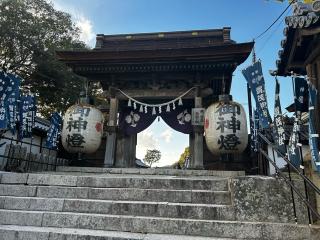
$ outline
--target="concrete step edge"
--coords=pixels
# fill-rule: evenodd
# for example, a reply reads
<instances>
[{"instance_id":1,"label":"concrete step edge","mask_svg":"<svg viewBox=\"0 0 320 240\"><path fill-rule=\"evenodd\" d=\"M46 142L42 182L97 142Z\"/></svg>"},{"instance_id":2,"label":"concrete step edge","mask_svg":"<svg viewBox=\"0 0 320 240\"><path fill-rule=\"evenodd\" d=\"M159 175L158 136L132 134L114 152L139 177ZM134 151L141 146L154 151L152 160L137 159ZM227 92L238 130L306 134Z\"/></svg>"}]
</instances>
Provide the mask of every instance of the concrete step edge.
<instances>
[{"instance_id":1,"label":"concrete step edge","mask_svg":"<svg viewBox=\"0 0 320 240\"><path fill-rule=\"evenodd\" d=\"M106 216L114 215L125 216L133 216L160 217L178 219L178 218L193 219L205 219L228 220L235 220L235 210L232 206L220 205L210 205L206 204L202 205L194 204L172 204L165 202L141 202L125 201L121 202L115 201L76 199L39 198L19 197L0 197L0 209L6 210L35 212L66 213L100 214Z\"/></svg>"},{"instance_id":2,"label":"concrete step edge","mask_svg":"<svg viewBox=\"0 0 320 240\"><path fill-rule=\"evenodd\" d=\"M52 185L48 186L38 185L40 186L34 185L28 185L16 184L0 183L0 187L3 186L15 186L24 187L29 188L27 187L34 188L32 187L39 188L37 187L54 188L59 188L78 189L82 189L101 190L136 190L153 191L158 190L156 191L171 192L186 192L186 193L190 192L201 193L230 193L230 191L228 190L215 190L195 189L167 189L149 188L145 189L133 187L134 188L117 188L109 187L111 188L105 187L101 188L97 187L92 187L72 186L68 186Z\"/></svg>"},{"instance_id":3,"label":"concrete step edge","mask_svg":"<svg viewBox=\"0 0 320 240\"><path fill-rule=\"evenodd\" d=\"M193 203L185 203L167 202L161 201L157 202L151 201L121 200L114 200L92 199L88 199L66 198L57 198L37 197L38 196L32 197L28 197L6 196L1 196L0 194L0 203L2 199L3 200L12 200L16 199L27 200L37 200L66 201L73 202L71 201L86 202L96 202L101 203L122 204L134 204L155 205L165 205L174 206L195 207L200 207L217 208L221 208L232 207L232 205L228 204L215 204Z\"/></svg>"},{"instance_id":4,"label":"concrete step edge","mask_svg":"<svg viewBox=\"0 0 320 240\"><path fill-rule=\"evenodd\" d=\"M175 220L189 222L200 222L225 223L242 224L257 225L261 224L268 225L275 225L304 227L319 229L320 231L320 225L316 225L300 224L291 223L273 222L264 222L256 221L252 222L248 221L224 220L217 220L199 219L195 219L173 218L162 217L144 216L125 215L107 214L100 214L94 213L96 214L85 213L63 212L41 211L34 211L16 210L12 210L0 209L0 213L24 213L45 214L69 215L82 216L97 216L106 217L127 218L131 218L136 219L138 218L152 220L150 219L167 220ZM11 225L9 224L0 224L1 225Z\"/></svg>"},{"instance_id":5,"label":"concrete step edge","mask_svg":"<svg viewBox=\"0 0 320 240\"><path fill-rule=\"evenodd\" d=\"M133 216L90 214L68 213L43 212L39 211L30 212L26 211L16 211L0 210L0 225L14 225L54 227L76 228L101 230L124 231L129 231L139 233L143 232L148 233L181 235L186 235L210 237L235 238L240 239L246 239L250 238L264 240L270 239L277 240L304 240L308 239L313 240L320 239L320 227L310 227L307 225L300 225L284 223L256 222L248 222L212 220L184 219L180 219L157 217L143 217Z\"/></svg>"},{"instance_id":6,"label":"concrete step edge","mask_svg":"<svg viewBox=\"0 0 320 240\"><path fill-rule=\"evenodd\" d=\"M106 187L121 188L139 188L148 189L152 188L167 189L192 189L215 190L223 191L228 190L228 178L199 178L191 177L193 178L168 177L168 176L160 178L145 178L142 176L136 177L122 176L118 177L110 176L99 176L95 175L91 176L76 176L64 175L46 174L42 174L2 173L1 180L1 184L25 184L35 186L50 186L95 187L102 188Z\"/></svg>"},{"instance_id":7,"label":"concrete step edge","mask_svg":"<svg viewBox=\"0 0 320 240\"><path fill-rule=\"evenodd\" d=\"M17 184L0 184L0 196L34 197L57 198L63 198L68 199L72 198L77 199L96 199L111 200L148 201L155 202L160 201L180 203L192 203L215 204L231 204L231 193L228 191L202 190L185 190L181 189L177 190L169 189L155 189L127 188L100 188L60 186L33 186Z\"/></svg>"},{"instance_id":8,"label":"concrete step edge","mask_svg":"<svg viewBox=\"0 0 320 240\"><path fill-rule=\"evenodd\" d=\"M230 176L228 177L235 176L244 176L246 172L242 171L229 171L207 170L190 170L174 169L152 168L147 169L131 168L108 168L86 167L82 167L62 166L58 166L56 171L67 172L74 172L101 173L120 174L124 174L128 173L133 174L159 175L184 175L189 176L187 175L210 176Z\"/></svg>"},{"instance_id":9,"label":"concrete step edge","mask_svg":"<svg viewBox=\"0 0 320 240\"><path fill-rule=\"evenodd\" d=\"M96 237L100 239L103 237L107 240L121 240L119 239L128 240L128 239L135 240L236 240L234 239L216 238L195 236L177 235L160 234L138 233L126 232L114 231L92 230L85 229L67 228L41 227L24 226L12 225L0 225L0 233L2 232L3 236L7 235L11 239L10 237L12 236L12 240L15 240L14 236L17 236L17 239L23 239L29 237L33 235L38 240L46 240L51 237L57 240L63 239L74 236L81 237ZM38 238L44 235L43 239ZM1 237L0 235L0 240L2 240Z\"/></svg>"},{"instance_id":10,"label":"concrete step edge","mask_svg":"<svg viewBox=\"0 0 320 240\"><path fill-rule=\"evenodd\" d=\"M33 177L54 177L74 179L79 178L84 178L107 179L117 179L144 180L174 180L197 181L227 181L231 178L227 177L211 176L183 176L161 175L145 175L123 174L82 174L84 173L72 175L71 173L57 172L47 172L27 173L5 172L0 172L1 178L1 183L5 183L6 181L15 180L16 177L17 182L11 182L14 183L26 183L26 181Z\"/></svg>"}]
</instances>

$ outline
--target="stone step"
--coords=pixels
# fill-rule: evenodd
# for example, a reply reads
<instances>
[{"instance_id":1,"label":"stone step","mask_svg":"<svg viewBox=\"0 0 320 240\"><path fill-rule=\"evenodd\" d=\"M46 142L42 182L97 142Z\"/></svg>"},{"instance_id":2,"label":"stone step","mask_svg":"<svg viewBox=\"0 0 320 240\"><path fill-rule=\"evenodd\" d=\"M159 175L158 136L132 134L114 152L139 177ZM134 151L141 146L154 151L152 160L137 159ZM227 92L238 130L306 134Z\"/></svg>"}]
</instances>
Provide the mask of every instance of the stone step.
<instances>
[{"instance_id":1,"label":"stone step","mask_svg":"<svg viewBox=\"0 0 320 240\"><path fill-rule=\"evenodd\" d=\"M33 240L74 240L79 239L84 240L234 240L236 239L214 238L196 236L176 235L157 234L141 233L136 233L113 231L90 230L86 229L64 228L42 227L37 227L10 225L0 225L0 240L20 240L24 239Z\"/></svg>"},{"instance_id":2,"label":"stone step","mask_svg":"<svg viewBox=\"0 0 320 240\"><path fill-rule=\"evenodd\" d=\"M87 187L110 188L129 188L152 189L190 189L207 190L224 191L228 190L228 178L215 177L211 176L199 176L195 177L175 176L133 175L100 174L80 176L78 175L61 175L57 173L48 174L22 173L13 173L1 173L1 184L17 184L58 186Z\"/></svg>"},{"instance_id":3,"label":"stone step","mask_svg":"<svg viewBox=\"0 0 320 240\"><path fill-rule=\"evenodd\" d=\"M65 198L88 199L115 200L139 201L164 202L189 203L231 205L231 199L230 192L226 191L196 190L181 190L159 189L120 188L99 188L77 187L51 186L36 186L5 184L0 184L0 196L34 197L55 198Z\"/></svg>"},{"instance_id":4,"label":"stone step","mask_svg":"<svg viewBox=\"0 0 320 240\"><path fill-rule=\"evenodd\" d=\"M128 201L93 200L85 199L73 199L51 198L19 197L0 197L0 209L15 210L40 211L68 212L83 213L92 213L114 215L122 215L145 216L156 217L175 218L198 219L223 220L235 220L235 214L232 206L205 204L173 203L164 202Z\"/></svg>"},{"instance_id":5,"label":"stone step","mask_svg":"<svg viewBox=\"0 0 320 240\"><path fill-rule=\"evenodd\" d=\"M145 169L141 168L109 168L87 167L82 167L62 166L58 166L56 170L58 172L71 172L94 173L98 173L121 174L130 174L153 175L162 175L185 176L212 176L227 177L231 177L244 176L246 172L242 171L227 171L205 170L185 170L177 169L155 168L151 168Z\"/></svg>"},{"instance_id":6,"label":"stone step","mask_svg":"<svg viewBox=\"0 0 320 240\"><path fill-rule=\"evenodd\" d=\"M313 240L320 239L320 227L310 227L306 225L275 223L247 222L207 220L183 219L168 218L146 217L94 214L72 213L44 212L33 211L0 210L0 225L7 225L31 226L42 227L69 228L116 231L126 232L164 234L184 235L210 237L245 239L254 239L265 240L269 239L276 240L304 240L308 239Z\"/></svg>"}]
</instances>

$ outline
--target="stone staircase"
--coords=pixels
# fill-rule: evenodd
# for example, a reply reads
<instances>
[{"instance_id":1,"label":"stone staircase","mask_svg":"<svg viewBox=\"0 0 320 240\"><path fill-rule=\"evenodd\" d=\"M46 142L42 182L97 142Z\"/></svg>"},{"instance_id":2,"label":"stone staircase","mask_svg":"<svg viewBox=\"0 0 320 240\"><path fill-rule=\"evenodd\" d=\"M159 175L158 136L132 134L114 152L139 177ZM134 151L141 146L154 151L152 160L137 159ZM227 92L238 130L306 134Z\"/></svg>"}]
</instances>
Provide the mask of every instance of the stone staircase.
<instances>
[{"instance_id":1,"label":"stone staircase","mask_svg":"<svg viewBox=\"0 0 320 240\"><path fill-rule=\"evenodd\" d=\"M277 188L275 194L279 200L271 205L267 202L271 199L259 200L258 204L262 207L269 207L263 211L252 211L257 199L269 198L262 195L258 196L259 190L272 189L275 179L254 177L245 177L243 172L206 171L202 170L146 169L122 169L59 167L56 172L36 173L0 173L0 240L36 239L55 240L75 239L98 240L124 240L135 239L139 240L212 239L280 239L303 239L320 240L320 228L301 224L293 224L290 214L291 207L280 206L281 213L275 205L282 203L281 196L287 202L286 196L287 192ZM262 183L262 189L246 191L251 186L257 186L257 181Z\"/></svg>"}]
</instances>

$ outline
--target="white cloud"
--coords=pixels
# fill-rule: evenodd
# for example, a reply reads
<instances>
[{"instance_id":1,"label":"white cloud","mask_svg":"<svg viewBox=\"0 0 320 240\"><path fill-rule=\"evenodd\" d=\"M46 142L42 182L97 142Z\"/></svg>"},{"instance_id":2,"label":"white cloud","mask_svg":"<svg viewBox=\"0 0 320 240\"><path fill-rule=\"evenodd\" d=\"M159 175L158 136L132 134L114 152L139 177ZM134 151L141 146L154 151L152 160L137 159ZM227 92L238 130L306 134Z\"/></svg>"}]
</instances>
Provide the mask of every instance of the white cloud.
<instances>
[{"instance_id":1,"label":"white cloud","mask_svg":"<svg viewBox=\"0 0 320 240\"><path fill-rule=\"evenodd\" d=\"M163 138L166 143L170 143L172 139L173 131L171 129L167 129L161 134L161 138Z\"/></svg>"},{"instance_id":2,"label":"white cloud","mask_svg":"<svg viewBox=\"0 0 320 240\"><path fill-rule=\"evenodd\" d=\"M67 4L65 1L59 0L55 0L51 2L53 3L55 9L69 13L71 16L73 21L80 31L80 40L92 47L94 45L95 39L95 34L93 30L93 25L91 20L85 16L85 14L74 8L76 7Z\"/></svg>"},{"instance_id":3,"label":"white cloud","mask_svg":"<svg viewBox=\"0 0 320 240\"><path fill-rule=\"evenodd\" d=\"M160 160L159 162L154 164L155 167L171 166L173 164L178 161L181 153L177 150L170 149L169 151L162 151L161 154L162 155Z\"/></svg>"},{"instance_id":4,"label":"white cloud","mask_svg":"<svg viewBox=\"0 0 320 240\"><path fill-rule=\"evenodd\" d=\"M82 16L80 16L79 19L77 19L75 23L78 28L79 28L81 33L80 34L80 40L84 41L85 43L90 44L93 39L94 41L95 35L93 31L93 27L92 22L88 19Z\"/></svg>"},{"instance_id":5,"label":"white cloud","mask_svg":"<svg viewBox=\"0 0 320 240\"><path fill-rule=\"evenodd\" d=\"M158 149L159 147L159 142L157 138L154 135L153 131L152 131L148 129L138 134L137 144L136 153L137 158L143 160L144 157L148 149Z\"/></svg>"}]
</instances>

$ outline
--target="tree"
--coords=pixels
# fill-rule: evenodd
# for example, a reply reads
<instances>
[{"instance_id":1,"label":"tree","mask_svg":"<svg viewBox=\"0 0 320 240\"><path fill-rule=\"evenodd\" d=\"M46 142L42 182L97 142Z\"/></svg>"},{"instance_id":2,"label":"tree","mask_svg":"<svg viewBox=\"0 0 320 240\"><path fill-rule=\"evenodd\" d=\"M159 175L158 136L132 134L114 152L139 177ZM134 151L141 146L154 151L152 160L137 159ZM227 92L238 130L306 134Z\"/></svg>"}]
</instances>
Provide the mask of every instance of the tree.
<instances>
[{"instance_id":1,"label":"tree","mask_svg":"<svg viewBox=\"0 0 320 240\"><path fill-rule=\"evenodd\" d=\"M297 2L302 2L308 4L313 2L316 0L288 0L289 3L294 2L292 3ZM275 1L282 2L286 2L286 0L277 0Z\"/></svg>"},{"instance_id":2,"label":"tree","mask_svg":"<svg viewBox=\"0 0 320 240\"><path fill-rule=\"evenodd\" d=\"M189 147L186 147L184 151L180 156L178 163L179 164L182 169L184 165L186 160L189 159L190 159L190 152Z\"/></svg>"},{"instance_id":3,"label":"tree","mask_svg":"<svg viewBox=\"0 0 320 240\"><path fill-rule=\"evenodd\" d=\"M55 50L65 50L77 48L86 49L85 43L79 41L79 30L72 21L71 16L67 13L55 10L52 5L45 0L2 0L0 3L0 68L5 71L11 71L21 76L25 80L21 83L24 89L29 89L34 93L38 95L39 108L41 115L48 116L53 111L63 112L69 106L75 102L84 84L84 79L74 74L62 63L55 58Z\"/></svg>"},{"instance_id":4,"label":"tree","mask_svg":"<svg viewBox=\"0 0 320 240\"><path fill-rule=\"evenodd\" d=\"M158 162L161 158L161 152L158 150L154 149L152 150L147 150L147 152L144 158L144 162L148 164L151 167L153 163L154 163Z\"/></svg>"}]
</instances>

